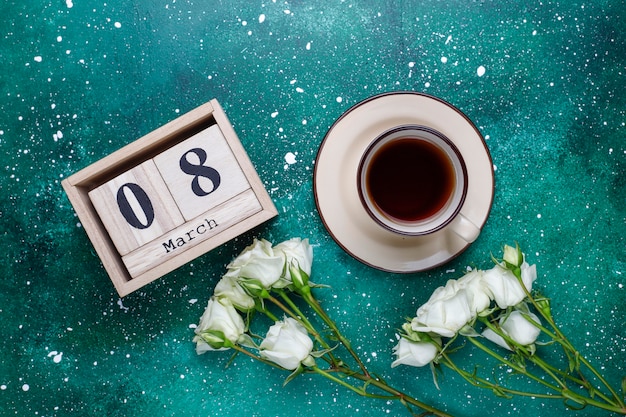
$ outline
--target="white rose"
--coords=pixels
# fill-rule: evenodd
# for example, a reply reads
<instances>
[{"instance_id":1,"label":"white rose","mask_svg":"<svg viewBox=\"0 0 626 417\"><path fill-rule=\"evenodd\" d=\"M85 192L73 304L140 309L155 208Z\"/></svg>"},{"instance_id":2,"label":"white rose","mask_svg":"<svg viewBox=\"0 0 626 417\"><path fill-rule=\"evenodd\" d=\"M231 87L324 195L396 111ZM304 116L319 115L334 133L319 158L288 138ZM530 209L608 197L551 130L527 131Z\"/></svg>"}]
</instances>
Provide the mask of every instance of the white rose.
<instances>
[{"instance_id":1,"label":"white rose","mask_svg":"<svg viewBox=\"0 0 626 417\"><path fill-rule=\"evenodd\" d=\"M235 275L240 278L252 279L260 282L263 287L267 289L271 288L274 283L280 279L284 269L284 258L279 254L274 253L271 243L265 240L259 240L255 239L253 244L244 249L244 251L227 266L229 274Z\"/></svg>"},{"instance_id":2,"label":"white rose","mask_svg":"<svg viewBox=\"0 0 626 417\"><path fill-rule=\"evenodd\" d=\"M239 282L238 277L235 273L227 272L216 285L214 291L214 295L221 298L226 298L230 300L234 307L244 312L252 310L255 306L255 301L242 287Z\"/></svg>"},{"instance_id":3,"label":"white rose","mask_svg":"<svg viewBox=\"0 0 626 417\"><path fill-rule=\"evenodd\" d=\"M281 288L291 284L293 278L289 266L295 264L307 274L310 277L313 255L312 247L309 244L308 239L293 238L278 244L273 248L275 255L282 255L284 258L286 267L283 276L278 282L274 284L274 287Z\"/></svg>"},{"instance_id":4,"label":"white rose","mask_svg":"<svg viewBox=\"0 0 626 417\"><path fill-rule=\"evenodd\" d=\"M281 254L285 257L286 263L289 264L295 260L301 268L310 276L313 256L313 252L308 240L309 239L292 238L292 239L282 242L274 246L274 253L278 255Z\"/></svg>"},{"instance_id":5,"label":"white rose","mask_svg":"<svg viewBox=\"0 0 626 417\"><path fill-rule=\"evenodd\" d=\"M291 370L295 370L303 363L308 366L314 365L314 358L310 355L313 347L313 343L305 328L293 318L287 318L283 321L277 321L268 331L266 337L260 345L260 353L261 357L265 358L286 369Z\"/></svg>"},{"instance_id":6,"label":"white rose","mask_svg":"<svg viewBox=\"0 0 626 417\"><path fill-rule=\"evenodd\" d=\"M524 257L519 247L514 248L505 244L503 254L503 260L508 263L515 266L519 266L523 263Z\"/></svg>"},{"instance_id":7,"label":"white rose","mask_svg":"<svg viewBox=\"0 0 626 417\"><path fill-rule=\"evenodd\" d=\"M419 367L429 364L437 356L439 349L434 342L416 342L401 338L398 343L394 348L394 353L397 358L391 365L392 368L401 365L405 365Z\"/></svg>"},{"instance_id":8,"label":"white rose","mask_svg":"<svg viewBox=\"0 0 626 417\"><path fill-rule=\"evenodd\" d=\"M534 314L529 312L527 319L521 312L516 310L509 315L501 318L499 323L502 331L515 342L523 346L533 345L540 333L540 329L528 319L540 325L540 319ZM484 337L500 346L510 350L511 349L502 336L487 327L482 333Z\"/></svg>"},{"instance_id":9,"label":"white rose","mask_svg":"<svg viewBox=\"0 0 626 417\"><path fill-rule=\"evenodd\" d=\"M484 271L475 269L467 273L461 278L458 281L459 287L463 289L467 297L470 310L474 316L489 307L491 302L492 294L484 279Z\"/></svg>"},{"instance_id":10,"label":"white rose","mask_svg":"<svg viewBox=\"0 0 626 417\"><path fill-rule=\"evenodd\" d=\"M195 331L196 335L193 340L196 344L196 353L201 354L211 350L224 350L228 348L223 346L224 342L227 341L236 344L245 331L245 325L242 318L229 300L225 298L218 298L214 296L210 298L206 308ZM204 332L207 336L211 337L213 346L203 339L202 335Z\"/></svg>"},{"instance_id":11,"label":"white rose","mask_svg":"<svg viewBox=\"0 0 626 417\"><path fill-rule=\"evenodd\" d=\"M435 290L426 304L422 305L417 311L417 315L412 322L412 326L413 330L426 333L433 332L445 337L452 337L459 330L475 317L470 306L466 291L454 280L449 280L445 287L440 287Z\"/></svg>"},{"instance_id":12,"label":"white rose","mask_svg":"<svg viewBox=\"0 0 626 417\"><path fill-rule=\"evenodd\" d=\"M484 272L484 279L497 305L502 309L516 305L523 301L526 296L526 293L513 273L497 264L495 267ZM529 266L525 261L521 266L521 275L524 285L529 292L532 288L532 284L536 279L536 265Z\"/></svg>"}]
</instances>

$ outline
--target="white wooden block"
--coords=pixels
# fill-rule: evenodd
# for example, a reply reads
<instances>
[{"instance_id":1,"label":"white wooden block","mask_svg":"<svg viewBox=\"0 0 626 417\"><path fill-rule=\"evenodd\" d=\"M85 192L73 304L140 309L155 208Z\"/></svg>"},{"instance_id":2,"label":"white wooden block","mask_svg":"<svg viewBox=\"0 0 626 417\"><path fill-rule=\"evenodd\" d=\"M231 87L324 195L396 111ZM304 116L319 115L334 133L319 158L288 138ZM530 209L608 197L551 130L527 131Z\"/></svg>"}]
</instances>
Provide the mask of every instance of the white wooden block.
<instances>
[{"instance_id":1,"label":"white wooden block","mask_svg":"<svg viewBox=\"0 0 626 417\"><path fill-rule=\"evenodd\" d=\"M154 161L184 218L189 221L232 198L251 187L226 139L217 125L214 125L154 157Z\"/></svg>"},{"instance_id":2,"label":"white wooden block","mask_svg":"<svg viewBox=\"0 0 626 417\"><path fill-rule=\"evenodd\" d=\"M132 251L184 223L183 217L153 161L149 160L118 176L89 192L89 197L116 248L120 255L124 256Z\"/></svg>"},{"instance_id":3,"label":"white wooden block","mask_svg":"<svg viewBox=\"0 0 626 417\"><path fill-rule=\"evenodd\" d=\"M253 190L249 189L204 213L195 219L184 224L121 258L132 277L138 276L199 245L220 233L231 228L246 219L261 211L262 207Z\"/></svg>"}]
</instances>

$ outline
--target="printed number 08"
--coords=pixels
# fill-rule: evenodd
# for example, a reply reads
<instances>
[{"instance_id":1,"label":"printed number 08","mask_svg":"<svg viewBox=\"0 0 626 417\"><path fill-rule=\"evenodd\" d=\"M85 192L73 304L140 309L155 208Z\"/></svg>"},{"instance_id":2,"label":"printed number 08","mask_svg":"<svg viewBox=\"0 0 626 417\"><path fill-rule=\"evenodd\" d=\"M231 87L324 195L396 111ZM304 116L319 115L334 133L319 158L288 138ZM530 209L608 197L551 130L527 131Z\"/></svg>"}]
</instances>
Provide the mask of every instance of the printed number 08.
<instances>
[{"instance_id":1,"label":"printed number 08","mask_svg":"<svg viewBox=\"0 0 626 417\"><path fill-rule=\"evenodd\" d=\"M154 220L154 209L149 197L145 191L137 184L133 183L125 183L118 189L117 196L117 203L121 213L125 220L133 227L139 229L145 229L150 227ZM179 161L180 169L185 173L194 177L191 183L191 188L195 195L201 197L209 195L217 189L222 181L219 172L211 167L203 165L207 159L207 154L202 148L193 148L182 155ZM125 190L130 191L144 215L140 219L132 205L129 201ZM199 177L207 178L212 184L212 188L208 191L203 188L200 183ZM190 153L195 154L198 158L199 162L198 166L192 163L186 158Z\"/></svg>"}]
</instances>

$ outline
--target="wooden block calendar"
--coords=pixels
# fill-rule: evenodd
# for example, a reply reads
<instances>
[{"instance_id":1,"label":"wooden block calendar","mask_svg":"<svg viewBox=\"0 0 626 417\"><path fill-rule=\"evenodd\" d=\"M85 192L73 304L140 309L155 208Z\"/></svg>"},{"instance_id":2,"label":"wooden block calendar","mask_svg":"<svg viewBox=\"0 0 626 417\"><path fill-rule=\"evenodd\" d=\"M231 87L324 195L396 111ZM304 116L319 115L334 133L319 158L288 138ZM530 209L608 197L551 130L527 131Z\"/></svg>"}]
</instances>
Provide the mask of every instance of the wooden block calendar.
<instances>
[{"instance_id":1,"label":"wooden block calendar","mask_svg":"<svg viewBox=\"0 0 626 417\"><path fill-rule=\"evenodd\" d=\"M81 222L97 252L119 295L124 296L250 229L275 216L277 212L218 101L212 100L67 178L62 184Z\"/></svg>"}]
</instances>

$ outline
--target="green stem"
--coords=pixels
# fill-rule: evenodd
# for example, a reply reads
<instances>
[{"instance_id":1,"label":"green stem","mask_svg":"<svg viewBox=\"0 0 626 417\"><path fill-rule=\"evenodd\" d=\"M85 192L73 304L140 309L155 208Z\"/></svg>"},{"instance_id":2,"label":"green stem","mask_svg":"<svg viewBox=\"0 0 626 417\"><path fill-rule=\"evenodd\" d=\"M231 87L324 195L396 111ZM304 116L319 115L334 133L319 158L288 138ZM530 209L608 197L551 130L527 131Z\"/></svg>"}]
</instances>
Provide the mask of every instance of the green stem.
<instances>
[{"instance_id":1,"label":"green stem","mask_svg":"<svg viewBox=\"0 0 626 417\"><path fill-rule=\"evenodd\" d=\"M358 355L353 349L350 342L342 333L334 321L329 317L310 291L305 291L301 294L307 303L320 317L329 327L338 339L343 345L356 362L359 367L365 376L370 377L369 371Z\"/></svg>"},{"instance_id":2,"label":"green stem","mask_svg":"<svg viewBox=\"0 0 626 417\"><path fill-rule=\"evenodd\" d=\"M552 390L559 392L561 388L543 380L540 378L530 373L523 368L506 359L473 338L469 336L468 340L473 344L486 353L512 369L543 385Z\"/></svg>"},{"instance_id":3,"label":"green stem","mask_svg":"<svg viewBox=\"0 0 626 417\"><path fill-rule=\"evenodd\" d=\"M578 351L569 340L562 332L550 314L545 313L531 294L524 284L521 275L521 271L517 270L513 272L525 293L527 298L539 313L550 325L554 331L555 335L551 337L556 340L563 348L567 357L571 358L570 354L572 354L580 360L595 377L599 380L601 384L605 386L611 394L615 401L621 408L623 414L626 407L626 405L624 401L615 390L597 370ZM544 332L548 333L547 328Z\"/></svg>"},{"instance_id":4,"label":"green stem","mask_svg":"<svg viewBox=\"0 0 626 417\"><path fill-rule=\"evenodd\" d=\"M341 385L362 396L374 398L393 400L398 400L405 404L409 404L418 407L432 415L443 417L452 417L451 415L422 402L388 385L384 382L365 374L355 373L348 369L340 369L339 371L348 376L362 381L366 384L363 388L355 386L327 371L315 367L311 370L328 379ZM376 387L389 394L384 396L368 393L365 388L369 385Z\"/></svg>"},{"instance_id":5,"label":"green stem","mask_svg":"<svg viewBox=\"0 0 626 417\"><path fill-rule=\"evenodd\" d=\"M299 308L288 295L285 291L276 289L275 290L292 310L288 313L296 320L303 324L307 330L318 342L322 348L329 350L332 348L315 328ZM330 359L329 364L333 367L338 366L339 362L331 352L327 352ZM275 303L278 301L274 297L270 297L270 301ZM287 308L281 308L282 310L287 312Z\"/></svg>"},{"instance_id":6,"label":"green stem","mask_svg":"<svg viewBox=\"0 0 626 417\"><path fill-rule=\"evenodd\" d=\"M498 391L513 395L533 397L550 399L555 398L561 398L561 396L556 396L552 394L544 394L534 393L516 390L500 385L496 384L478 376L474 373L470 373L458 367L450 358L447 354L444 354L440 357L444 360L439 362L440 363L455 371L468 382L472 385L480 388L489 389L493 391Z\"/></svg>"}]
</instances>

